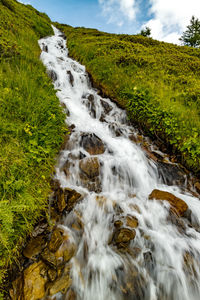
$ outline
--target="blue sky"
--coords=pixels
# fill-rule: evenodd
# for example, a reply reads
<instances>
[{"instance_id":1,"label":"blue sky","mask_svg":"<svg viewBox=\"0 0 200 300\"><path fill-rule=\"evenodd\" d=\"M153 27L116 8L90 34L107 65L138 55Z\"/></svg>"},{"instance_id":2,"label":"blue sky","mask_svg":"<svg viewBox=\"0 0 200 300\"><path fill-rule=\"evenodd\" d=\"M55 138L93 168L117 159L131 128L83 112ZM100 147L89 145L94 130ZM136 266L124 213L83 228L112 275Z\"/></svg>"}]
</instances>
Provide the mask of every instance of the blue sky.
<instances>
[{"instance_id":1,"label":"blue sky","mask_svg":"<svg viewBox=\"0 0 200 300\"><path fill-rule=\"evenodd\" d=\"M163 40L169 42L179 43L178 39L189 23L192 15L200 18L200 0L26 0L22 0L21 2L29 3L39 10L47 13L53 21L56 21L68 24L74 26L81 26L93 28L96 28L103 31L115 33L121 33L136 34L145 26L149 26L152 30L152 36L156 39Z\"/></svg>"}]
</instances>

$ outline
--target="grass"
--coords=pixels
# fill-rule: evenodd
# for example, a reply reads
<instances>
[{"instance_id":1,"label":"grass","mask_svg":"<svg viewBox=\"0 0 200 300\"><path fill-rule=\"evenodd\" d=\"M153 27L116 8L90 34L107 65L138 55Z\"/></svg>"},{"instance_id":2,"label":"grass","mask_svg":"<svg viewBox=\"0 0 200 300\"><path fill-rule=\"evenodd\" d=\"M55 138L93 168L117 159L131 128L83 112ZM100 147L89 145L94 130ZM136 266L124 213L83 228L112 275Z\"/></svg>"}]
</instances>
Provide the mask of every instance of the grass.
<instances>
[{"instance_id":1,"label":"grass","mask_svg":"<svg viewBox=\"0 0 200 300\"><path fill-rule=\"evenodd\" d=\"M6 270L13 261L17 259L22 243L40 216L45 214L48 203L48 196L50 192L50 179L55 163L55 157L63 140L63 136L66 132L65 117L50 80L42 63L39 59L40 51L38 44L38 38L53 34L50 19L44 14L38 12L29 5L26 6L13 0L0 0L0 285L1 287Z\"/></svg>"},{"instance_id":2,"label":"grass","mask_svg":"<svg viewBox=\"0 0 200 300\"><path fill-rule=\"evenodd\" d=\"M74 28L66 25L55 23L56 26L66 33L68 40L68 46L70 55L86 66L88 71L91 75L96 86L100 87L104 94L115 100L128 111L129 117L149 134L153 137L157 137L163 140L176 155L180 157L183 164L197 174L200 175L200 49L196 49L189 47L177 46L172 44L161 42L145 37L138 35L121 35L104 33L94 29L78 28Z\"/></svg>"}]
</instances>

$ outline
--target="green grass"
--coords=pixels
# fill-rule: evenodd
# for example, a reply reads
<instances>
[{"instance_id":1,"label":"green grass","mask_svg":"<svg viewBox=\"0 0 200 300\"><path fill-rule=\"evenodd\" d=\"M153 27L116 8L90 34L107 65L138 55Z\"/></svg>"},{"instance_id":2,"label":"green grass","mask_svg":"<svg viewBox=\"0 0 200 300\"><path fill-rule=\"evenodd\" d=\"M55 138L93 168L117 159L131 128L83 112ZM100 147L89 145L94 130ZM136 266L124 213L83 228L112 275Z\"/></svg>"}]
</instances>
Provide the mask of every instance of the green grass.
<instances>
[{"instance_id":1,"label":"green grass","mask_svg":"<svg viewBox=\"0 0 200 300\"><path fill-rule=\"evenodd\" d=\"M48 196L50 192L50 177L52 173L56 155L62 142L66 130L64 114L57 98L51 82L42 63L39 59L40 51L38 44L38 38L53 34L50 19L44 14L39 13L29 5L25 6L13 0L0 0L0 269L0 287L6 270L12 262L16 260L25 237L32 230L35 223L41 215L45 213L48 203Z\"/></svg>"},{"instance_id":2,"label":"green grass","mask_svg":"<svg viewBox=\"0 0 200 300\"><path fill-rule=\"evenodd\" d=\"M127 109L130 118L152 136L161 138L176 155L180 157L182 162L190 169L199 174L200 170L200 50L188 47L178 46L172 44L161 42L145 37L138 35L120 35L104 33L94 29L76 28L55 23L57 27L66 33L68 40L69 53L73 57L78 60L86 66L88 71L92 76L94 82L106 95L115 100L123 107Z\"/></svg>"}]
</instances>

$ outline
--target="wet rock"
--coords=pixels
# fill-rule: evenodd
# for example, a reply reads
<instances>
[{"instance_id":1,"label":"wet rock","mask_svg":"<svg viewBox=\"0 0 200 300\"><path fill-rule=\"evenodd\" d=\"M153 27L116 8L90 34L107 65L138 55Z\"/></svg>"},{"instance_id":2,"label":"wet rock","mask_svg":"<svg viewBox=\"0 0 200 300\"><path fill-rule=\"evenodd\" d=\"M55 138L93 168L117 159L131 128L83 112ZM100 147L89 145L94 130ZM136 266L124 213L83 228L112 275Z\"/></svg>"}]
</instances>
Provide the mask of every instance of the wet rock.
<instances>
[{"instance_id":1,"label":"wet rock","mask_svg":"<svg viewBox=\"0 0 200 300\"><path fill-rule=\"evenodd\" d=\"M70 272L71 266L69 265L67 266L66 266L63 273L61 277L59 278L49 286L49 295L52 296L59 292L65 294L70 287L72 283L72 280L70 276Z\"/></svg>"},{"instance_id":2,"label":"wet rock","mask_svg":"<svg viewBox=\"0 0 200 300\"><path fill-rule=\"evenodd\" d=\"M56 281L55 280L57 276L57 271L54 269L48 269L47 274L47 275L50 282Z\"/></svg>"},{"instance_id":3,"label":"wet rock","mask_svg":"<svg viewBox=\"0 0 200 300\"><path fill-rule=\"evenodd\" d=\"M93 157L91 158L85 158L80 161L79 165L80 169L88 178L92 179L97 176L99 176L100 172L100 165L99 161L97 157Z\"/></svg>"},{"instance_id":4,"label":"wet rock","mask_svg":"<svg viewBox=\"0 0 200 300\"><path fill-rule=\"evenodd\" d=\"M140 135L135 134L131 134L129 137L130 140L135 143L138 144L143 142L143 137Z\"/></svg>"},{"instance_id":5,"label":"wet rock","mask_svg":"<svg viewBox=\"0 0 200 300\"><path fill-rule=\"evenodd\" d=\"M75 292L71 289L69 289L69 291L67 293L65 300L76 300L76 296Z\"/></svg>"},{"instance_id":6,"label":"wet rock","mask_svg":"<svg viewBox=\"0 0 200 300\"><path fill-rule=\"evenodd\" d=\"M66 35L63 33L62 33L58 36L64 39L65 41L66 39Z\"/></svg>"},{"instance_id":7,"label":"wet rock","mask_svg":"<svg viewBox=\"0 0 200 300\"><path fill-rule=\"evenodd\" d=\"M112 109L112 106L105 101L106 100L101 99L100 101L102 106L103 106L105 114L109 114Z\"/></svg>"},{"instance_id":8,"label":"wet rock","mask_svg":"<svg viewBox=\"0 0 200 300\"><path fill-rule=\"evenodd\" d=\"M144 260L144 264L149 273L152 275L153 270L154 272L155 266L155 261L151 252L152 251L148 251L144 253L143 254Z\"/></svg>"},{"instance_id":9,"label":"wet rock","mask_svg":"<svg viewBox=\"0 0 200 300\"><path fill-rule=\"evenodd\" d=\"M52 80L54 83L58 78L56 72L53 70L48 70L47 73L48 75Z\"/></svg>"},{"instance_id":10,"label":"wet rock","mask_svg":"<svg viewBox=\"0 0 200 300\"><path fill-rule=\"evenodd\" d=\"M179 198L168 192L163 191L155 189L155 190L151 191L153 192L149 195L149 200L156 199L154 200L159 200L164 201L162 200L168 201L171 207L170 210L180 216L184 216L188 208L187 204L182 200Z\"/></svg>"},{"instance_id":11,"label":"wet rock","mask_svg":"<svg viewBox=\"0 0 200 300\"><path fill-rule=\"evenodd\" d=\"M186 231L186 226L183 220L177 216L177 214L172 211L170 211L168 217L168 221L169 221L174 225L176 226L179 232L179 233L184 234Z\"/></svg>"},{"instance_id":12,"label":"wet rock","mask_svg":"<svg viewBox=\"0 0 200 300\"><path fill-rule=\"evenodd\" d=\"M48 52L48 46L44 44L42 45L42 49L44 52Z\"/></svg>"},{"instance_id":13,"label":"wet rock","mask_svg":"<svg viewBox=\"0 0 200 300\"><path fill-rule=\"evenodd\" d=\"M159 175L161 176L165 184L166 183L168 185L175 185L175 184L179 185L183 185L185 184L186 176L185 174L178 165L161 162L158 162L157 165Z\"/></svg>"},{"instance_id":14,"label":"wet rock","mask_svg":"<svg viewBox=\"0 0 200 300\"><path fill-rule=\"evenodd\" d=\"M121 228L117 230L114 235L114 239L115 243L121 247L122 245L122 247L124 246L128 246L126 245L130 243L129 242L135 238L136 234L135 229L131 230L127 228Z\"/></svg>"},{"instance_id":15,"label":"wet rock","mask_svg":"<svg viewBox=\"0 0 200 300\"><path fill-rule=\"evenodd\" d=\"M75 244L70 241L69 238L66 238L66 239L62 245L57 251L55 254L57 260L61 263L66 263L74 256L76 252L76 248Z\"/></svg>"},{"instance_id":16,"label":"wet rock","mask_svg":"<svg viewBox=\"0 0 200 300\"><path fill-rule=\"evenodd\" d=\"M103 143L100 138L99 138L94 134L83 134L81 140L80 145L91 155L96 155L101 154L105 152L105 148Z\"/></svg>"},{"instance_id":17,"label":"wet rock","mask_svg":"<svg viewBox=\"0 0 200 300\"><path fill-rule=\"evenodd\" d=\"M149 158L156 162L158 161L157 157L152 153L154 152L149 151L147 147L142 146L142 148L145 152L148 157Z\"/></svg>"},{"instance_id":18,"label":"wet rock","mask_svg":"<svg viewBox=\"0 0 200 300\"><path fill-rule=\"evenodd\" d=\"M40 253L41 253L44 248L45 248L46 244L46 242L43 236L38 236L38 237L31 239L27 244L23 251L23 255L28 258L30 259L35 257L36 256Z\"/></svg>"},{"instance_id":19,"label":"wet rock","mask_svg":"<svg viewBox=\"0 0 200 300\"><path fill-rule=\"evenodd\" d=\"M56 268L58 264L57 260L54 253L53 253L47 248L45 248L43 252L41 254L41 258L49 267L50 265L50 269L51 268L57 269Z\"/></svg>"},{"instance_id":20,"label":"wet rock","mask_svg":"<svg viewBox=\"0 0 200 300\"><path fill-rule=\"evenodd\" d=\"M99 207L103 207L106 203L107 202L107 198L103 196L98 196L100 195L96 196L96 200L98 204Z\"/></svg>"},{"instance_id":21,"label":"wet rock","mask_svg":"<svg viewBox=\"0 0 200 300\"><path fill-rule=\"evenodd\" d=\"M65 188L64 190L65 198L67 203L66 208L68 212L72 210L73 210L73 209L82 199L83 198L82 195L75 190L69 189L70 188Z\"/></svg>"},{"instance_id":22,"label":"wet rock","mask_svg":"<svg viewBox=\"0 0 200 300\"><path fill-rule=\"evenodd\" d=\"M200 182L196 182L194 186L195 186L197 192L200 194Z\"/></svg>"},{"instance_id":23,"label":"wet rock","mask_svg":"<svg viewBox=\"0 0 200 300\"><path fill-rule=\"evenodd\" d=\"M137 228L138 226L138 219L136 217L132 216L127 216L126 219L126 225L131 228Z\"/></svg>"},{"instance_id":24,"label":"wet rock","mask_svg":"<svg viewBox=\"0 0 200 300\"><path fill-rule=\"evenodd\" d=\"M61 170L64 171L65 174L68 179L70 176L70 168L72 164L72 161L71 163L68 159L64 164Z\"/></svg>"},{"instance_id":25,"label":"wet rock","mask_svg":"<svg viewBox=\"0 0 200 300\"><path fill-rule=\"evenodd\" d=\"M45 295L45 285L47 282L47 276L41 275L46 273L47 268L43 262L39 261L31 265L25 270L23 274L23 279L22 277L18 278L14 283L13 281L13 295L11 298L14 300L35 300L42 299Z\"/></svg>"},{"instance_id":26,"label":"wet rock","mask_svg":"<svg viewBox=\"0 0 200 300\"><path fill-rule=\"evenodd\" d=\"M63 241L63 236L62 238L63 233L63 230L59 228L55 228L52 233L50 241L48 245L49 250L54 253L55 252L56 252L61 245Z\"/></svg>"},{"instance_id":27,"label":"wet rock","mask_svg":"<svg viewBox=\"0 0 200 300\"><path fill-rule=\"evenodd\" d=\"M117 220L114 222L114 226L117 228L119 228L123 226L123 222L121 220Z\"/></svg>"},{"instance_id":28,"label":"wet rock","mask_svg":"<svg viewBox=\"0 0 200 300\"><path fill-rule=\"evenodd\" d=\"M197 275L196 269L195 266L196 264L194 260L194 256L190 252L186 251L183 256L183 268L186 274L188 274L188 275L196 277Z\"/></svg>"},{"instance_id":29,"label":"wet rock","mask_svg":"<svg viewBox=\"0 0 200 300\"><path fill-rule=\"evenodd\" d=\"M136 204L130 204L129 206L131 210L135 211L140 214L141 214L141 212L139 206ZM135 196L136 196L136 195L135 194Z\"/></svg>"},{"instance_id":30,"label":"wet rock","mask_svg":"<svg viewBox=\"0 0 200 300\"><path fill-rule=\"evenodd\" d=\"M94 100L94 95L93 94L89 94L87 97L90 102L93 102Z\"/></svg>"},{"instance_id":31,"label":"wet rock","mask_svg":"<svg viewBox=\"0 0 200 300\"><path fill-rule=\"evenodd\" d=\"M57 201L57 205L58 211L62 213L66 207L65 195L63 189L59 188L61 189L58 189L55 196L56 196Z\"/></svg>"},{"instance_id":32,"label":"wet rock","mask_svg":"<svg viewBox=\"0 0 200 300\"><path fill-rule=\"evenodd\" d=\"M69 81L73 88L74 84L74 78L70 70L68 70L67 73L69 77Z\"/></svg>"}]
</instances>

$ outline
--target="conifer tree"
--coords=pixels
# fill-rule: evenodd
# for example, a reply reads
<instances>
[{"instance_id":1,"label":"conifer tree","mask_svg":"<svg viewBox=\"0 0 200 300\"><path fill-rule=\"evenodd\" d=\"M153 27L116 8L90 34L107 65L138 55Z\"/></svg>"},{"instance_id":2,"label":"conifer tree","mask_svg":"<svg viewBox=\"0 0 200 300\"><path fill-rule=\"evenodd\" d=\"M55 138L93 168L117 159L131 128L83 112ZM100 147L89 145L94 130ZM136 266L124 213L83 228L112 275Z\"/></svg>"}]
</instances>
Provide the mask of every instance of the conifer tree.
<instances>
[{"instance_id":1,"label":"conifer tree","mask_svg":"<svg viewBox=\"0 0 200 300\"><path fill-rule=\"evenodd\" d=\"M199 19L192 16L191 20L190 21L190 25L187 26L187 30L184 32L183 33L180 39L184 45L195 47L197 48L200 47L200 21Z\"/></svg>"}]
</instances>

